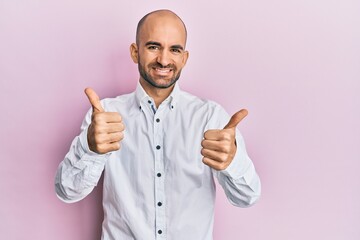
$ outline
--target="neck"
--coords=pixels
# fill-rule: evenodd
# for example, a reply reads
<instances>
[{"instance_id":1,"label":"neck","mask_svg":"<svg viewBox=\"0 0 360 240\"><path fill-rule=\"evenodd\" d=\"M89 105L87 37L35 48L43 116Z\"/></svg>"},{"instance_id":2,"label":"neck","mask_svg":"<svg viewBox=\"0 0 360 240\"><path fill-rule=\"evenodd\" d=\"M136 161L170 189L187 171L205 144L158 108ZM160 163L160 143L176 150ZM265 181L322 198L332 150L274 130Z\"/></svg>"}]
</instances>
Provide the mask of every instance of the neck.
<instances>
[{"instance_id":1,"label":"neck","mask_svg":"<svg viewBox=\"0 0 360 240\"><path fill-rule=\"evenodd\" d=\"M140 83L143 88L148 95L152 98L154 99L156 107L158 108L161 103L170 95L175 85L175 84L168 88L157 88L151 85L147 82L141 78L140 79Z\"/></svg>"}]
</instances>

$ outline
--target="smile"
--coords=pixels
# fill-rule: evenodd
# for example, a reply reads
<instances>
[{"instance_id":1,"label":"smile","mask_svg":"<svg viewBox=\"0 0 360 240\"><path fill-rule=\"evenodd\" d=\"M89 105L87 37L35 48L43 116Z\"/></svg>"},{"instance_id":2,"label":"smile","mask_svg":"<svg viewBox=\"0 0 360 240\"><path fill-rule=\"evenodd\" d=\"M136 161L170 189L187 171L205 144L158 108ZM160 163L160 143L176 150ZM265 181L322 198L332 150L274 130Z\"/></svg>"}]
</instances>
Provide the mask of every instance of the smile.
<instances>
[{"instance_id":1,"label":"smile","mask_svg":"<svg viewBox=\"0 0 360 240\"><path fill-rule=\"evenodd\" d=\"M161 76L167 76L174 70L171 68L153 68L154 71L156 75Z\"/></svg>"},{"instance_id":2,"label":"smile","mask_svg":"<svg viewBox=\"0 0 360 240\"><path fill-rule=\"evenodd\" d=\"M173 70L169 68L155 68L156 72L163 73L168 73Z\"/></svg>"}]
</instances>

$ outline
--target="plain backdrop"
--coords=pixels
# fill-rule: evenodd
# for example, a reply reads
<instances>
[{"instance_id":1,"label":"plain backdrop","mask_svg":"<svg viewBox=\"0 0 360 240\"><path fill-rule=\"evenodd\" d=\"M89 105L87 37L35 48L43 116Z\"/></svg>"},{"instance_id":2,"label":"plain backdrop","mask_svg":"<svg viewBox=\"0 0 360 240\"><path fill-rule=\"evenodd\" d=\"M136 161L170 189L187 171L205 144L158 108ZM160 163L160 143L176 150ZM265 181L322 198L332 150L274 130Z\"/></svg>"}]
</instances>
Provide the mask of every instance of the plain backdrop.
<instances>
[{"instance_id":1,"label":"plain backdrop","mask_svg":"<svg viewBox=\"0 0 360 240\"><path fill-rule=\"evenodd\" d=\"M13 240L31 239L42 240L100 240L102 218L101 195L101 184L83 201L72 204L63 204L54 194L54 177L58 165L65 155L73 138L78 134L83 117L90 106L82 90L88 86L93 87L103 99L132 91L138 80L137 66L133 64L129 56L129 46L134 41L136 24L141 17L150 11L163 8L171 9L182 17L188 28L188 48L190 57L179 82L181 88L201 97L220 102L230 114L242 108L249 109L249 116L238 126L245 138L248 151L262 180L262 197L254 207L243 209L233 207L226 199L221 188L217 187L217 195L214 232L214 240L301 240L305 239L360 240L360 2L353 0L269 0L249 1L245 0L217 1L210 0L182 1L160 0L155 1L85 0L70 1L0 0L0 231L2 239Z\"/></svg>"}]
</instances>

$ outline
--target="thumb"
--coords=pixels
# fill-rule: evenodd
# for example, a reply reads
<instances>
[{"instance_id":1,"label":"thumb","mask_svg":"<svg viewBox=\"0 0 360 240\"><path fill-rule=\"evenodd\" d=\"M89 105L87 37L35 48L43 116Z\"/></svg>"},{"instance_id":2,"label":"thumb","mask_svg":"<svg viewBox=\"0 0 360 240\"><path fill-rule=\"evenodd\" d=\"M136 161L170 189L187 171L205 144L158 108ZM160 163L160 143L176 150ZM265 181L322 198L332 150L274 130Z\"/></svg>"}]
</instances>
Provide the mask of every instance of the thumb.
<instances>
[{"instance_id":1,"label":"thumb","mask_svg":"<svg viewBox=\"0 0 360 240\"><path fill-rule=\"evenodd\" d=\"M241 120L245 118L247 116L248 112L246 109L243 109L239 111L234 114L224 128L225 129L234 128L239 124Z\"/></svg>"},{"instance_id":2,"label":"thumb","mask_svg":"<svg viewBox=\"0 0 360 240\"><path fill-rule=\"evenodd\" d=\"M101 105L100 102L100 100L98 96L94 90L90 88L86 88L85 90L85 94L86 94L91 104L93 109L93 113L100 112L104 112L104 110Z\"/></svg>"}]
</instances>

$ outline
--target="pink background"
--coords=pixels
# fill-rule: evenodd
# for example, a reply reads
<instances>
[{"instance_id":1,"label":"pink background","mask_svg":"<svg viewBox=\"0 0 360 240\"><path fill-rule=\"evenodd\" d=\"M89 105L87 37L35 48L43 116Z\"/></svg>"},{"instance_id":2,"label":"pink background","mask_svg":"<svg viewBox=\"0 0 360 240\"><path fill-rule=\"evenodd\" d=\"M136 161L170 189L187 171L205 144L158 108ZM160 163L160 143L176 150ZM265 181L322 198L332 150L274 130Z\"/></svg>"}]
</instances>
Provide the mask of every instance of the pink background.
<instances>
[{"instance_id":1,"label":"pink background","mask_svg":"<svg viewBox=\"0 0 360 240\"><path fill-rule=\"evenodd\" d=\"M240 129L245 137L248 149L262 180L263 190L261 201L252 208L242 209L231 206L224 197L222 190L218 187L215 229L215 240L264 240L301 240L306 239L355 240L360 238L360 2L355 0L251 1L214 1L210 0L184 1L123 1L65 0L61 1L11 0L0 2L0 160L0 231L2 239L73 240L99 240L102 217L100 186L84 200L74 204L65 204L56 198L53 185L56 168L68 150L71 141L78 133L83 116L90 106L83 92L84 87L92 86L103 99L134 90L138 78L137 67L131 62L128 49L134 40L137 21L147 12L160 8L170 8L179 14L188 25L190 58L180 81L182 88L195 94L219 102L231 113L241 108L248 108L250 114L241 124Z\"/></svg>"}]
</instances>

